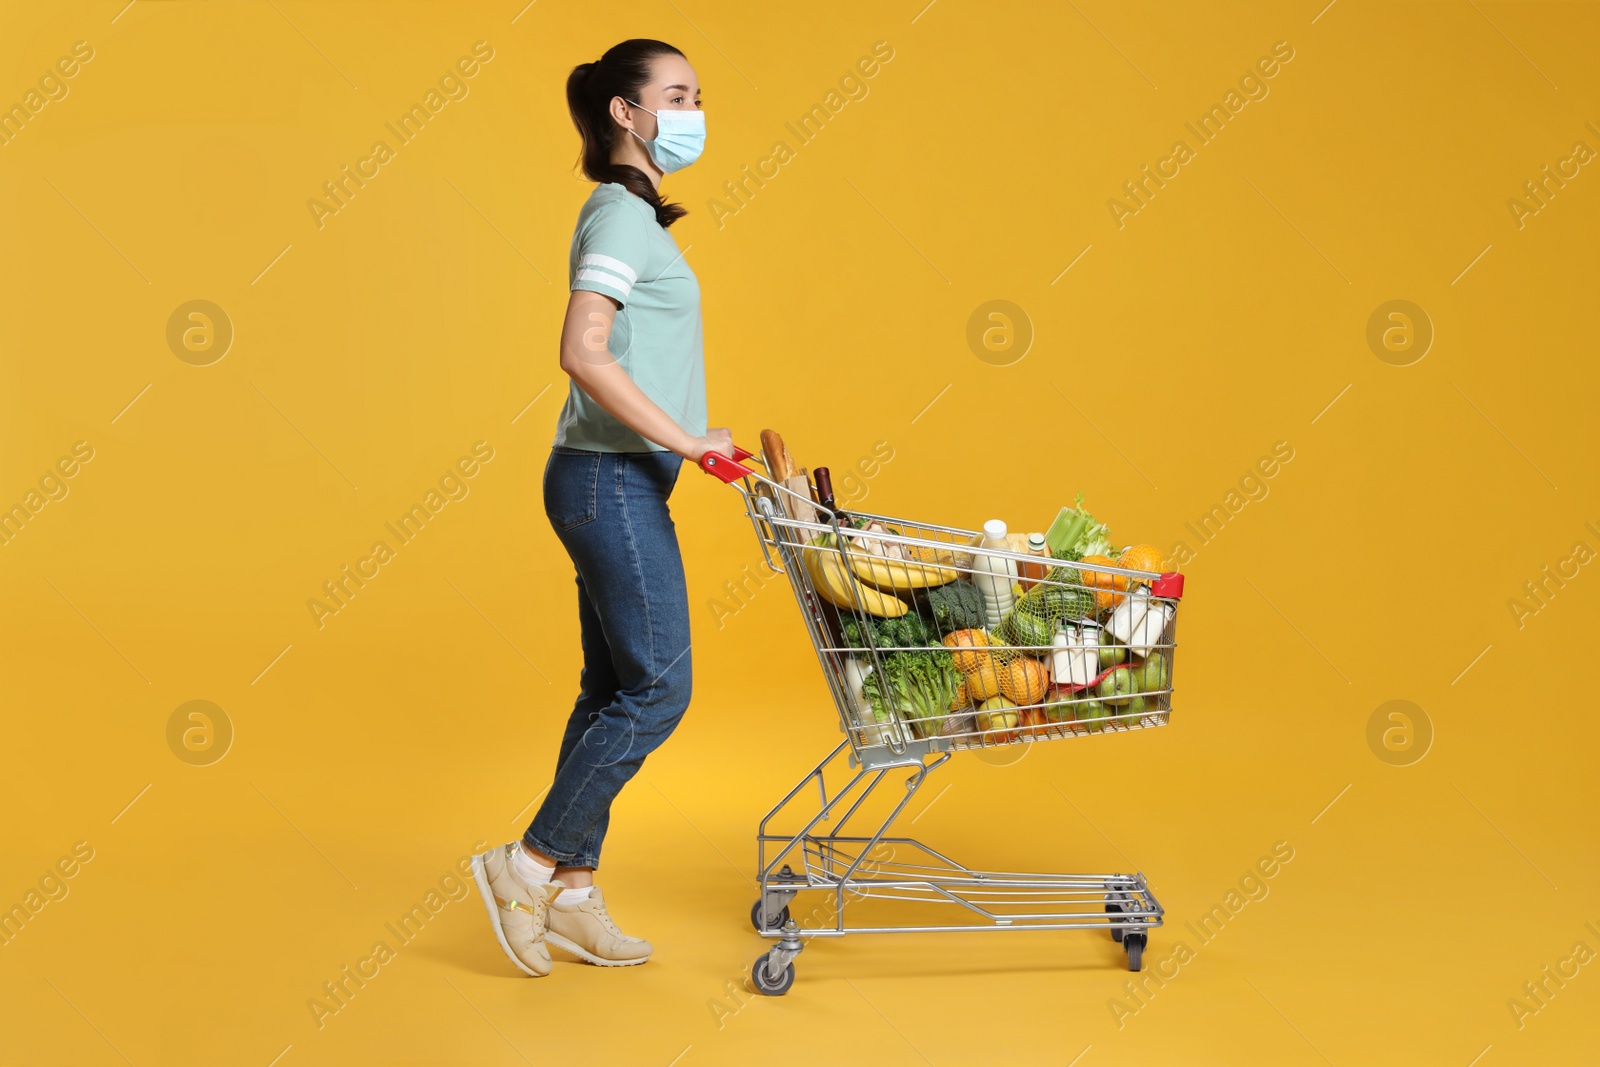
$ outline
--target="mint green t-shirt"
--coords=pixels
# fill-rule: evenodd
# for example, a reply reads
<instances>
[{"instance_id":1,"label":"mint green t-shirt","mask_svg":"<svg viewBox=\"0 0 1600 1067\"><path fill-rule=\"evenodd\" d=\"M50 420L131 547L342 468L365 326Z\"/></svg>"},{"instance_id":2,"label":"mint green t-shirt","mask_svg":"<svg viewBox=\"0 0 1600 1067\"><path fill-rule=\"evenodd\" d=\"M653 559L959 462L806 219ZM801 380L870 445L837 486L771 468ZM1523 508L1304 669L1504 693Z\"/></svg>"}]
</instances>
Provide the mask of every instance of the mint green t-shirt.
<instances>
[{"instance_id":1,"label":"mint green t-shirt","mask_svg":"<svg viewBox=\"0 0 1600 1067\"><path fill-rule=\"evenodd\" d=\"M569 256L570 289L598 292L621 303L610 336L610 351L635 383L691 436L704 436L707 422L699 285L674 240L656 221L653 208L617 183L599 184L580 210ZM553 443L557 446L604 452L665 451L664 447L637 434L610 415L572 380Z\"/></svg>"}]
</instances>

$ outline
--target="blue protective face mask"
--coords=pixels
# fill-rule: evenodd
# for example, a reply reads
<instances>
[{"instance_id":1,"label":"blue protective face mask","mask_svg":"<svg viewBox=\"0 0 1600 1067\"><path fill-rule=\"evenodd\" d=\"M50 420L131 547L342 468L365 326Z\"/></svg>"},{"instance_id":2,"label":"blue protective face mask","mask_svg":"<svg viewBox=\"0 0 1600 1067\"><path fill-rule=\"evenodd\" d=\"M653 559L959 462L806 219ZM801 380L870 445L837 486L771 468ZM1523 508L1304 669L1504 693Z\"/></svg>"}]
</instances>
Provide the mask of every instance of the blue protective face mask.
<instances>
[{"instance_id":1,"label":"blue protective face mask","mask_svg":"<svg viewBox=\"0 0 1600 1067\"><path fill-rule=\"evenodd\" d=\"M655 140L646 141L634 131L628 131L644 143L653 162L665 174L670 174L695 162L703 152L706 136L705 113L699 110L663 110L652 112L638 104L633 104L658 118L658 131Z\"/></svg>"}]
</instances>

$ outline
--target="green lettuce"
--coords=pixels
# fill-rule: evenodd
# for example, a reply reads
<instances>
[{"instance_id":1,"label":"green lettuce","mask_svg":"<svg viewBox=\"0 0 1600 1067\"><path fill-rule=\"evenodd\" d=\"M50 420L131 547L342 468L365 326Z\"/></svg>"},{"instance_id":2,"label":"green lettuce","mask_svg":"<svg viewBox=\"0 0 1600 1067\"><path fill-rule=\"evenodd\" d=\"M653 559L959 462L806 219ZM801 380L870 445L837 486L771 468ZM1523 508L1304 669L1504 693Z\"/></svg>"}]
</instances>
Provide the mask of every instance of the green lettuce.
<instances>
[{"instance_id":1,"label":"green lettuce","mask_svg":"<svg viewBox=\"0 0 1600 1067\"><path fill-rule=\"evenodd\" d=\"M865 677L862 689L864 696L870 701L876 721L889 722L897 711L900 719L909 723L919 737L931 737L939 733L961 686L963 679L949 650L940 649L931 651L900 651L881 656L881 670L873 669Z\"/></svg>"}]
</instances>

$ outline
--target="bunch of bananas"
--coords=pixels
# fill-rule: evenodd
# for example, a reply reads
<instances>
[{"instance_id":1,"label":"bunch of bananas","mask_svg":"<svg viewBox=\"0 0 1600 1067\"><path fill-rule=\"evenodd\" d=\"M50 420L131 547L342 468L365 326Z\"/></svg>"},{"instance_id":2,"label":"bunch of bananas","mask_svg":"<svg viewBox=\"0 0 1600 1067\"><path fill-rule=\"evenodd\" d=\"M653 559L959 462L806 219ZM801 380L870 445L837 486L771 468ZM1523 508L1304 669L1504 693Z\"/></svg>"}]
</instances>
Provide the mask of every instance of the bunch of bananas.
<instances>
[{"instance_id":1,"label":"bunch of bananas","mask_svg":"<svg viewBox=\"0 0 1600 1067\"><path fill-rule=\"evenodd\" d=\"M937 558L929 560L920 545L913 549L914 560L906 560L870 554L851 545L850 565L857 578L879 590L897 593L947 584L960 576L960 572L953 568L939 565ZM892 529L886 529L891 533L899 533Z\"/></svg>"},{"instance_id":2,"label":"bunch of bananas","mask_svg":"<svg viewBox=\"0 0 1600 1067\"><path fill-rule=\"evenodd\" d=\"M823 533L802 550L802 558L818 594L837 607L852 610L861 610L878 617L899 618L910 610L906 602L859 579L845 565L833 533ZM865 557L865 553L851 553L852 561Z\"/></svg>"}]
</instances>

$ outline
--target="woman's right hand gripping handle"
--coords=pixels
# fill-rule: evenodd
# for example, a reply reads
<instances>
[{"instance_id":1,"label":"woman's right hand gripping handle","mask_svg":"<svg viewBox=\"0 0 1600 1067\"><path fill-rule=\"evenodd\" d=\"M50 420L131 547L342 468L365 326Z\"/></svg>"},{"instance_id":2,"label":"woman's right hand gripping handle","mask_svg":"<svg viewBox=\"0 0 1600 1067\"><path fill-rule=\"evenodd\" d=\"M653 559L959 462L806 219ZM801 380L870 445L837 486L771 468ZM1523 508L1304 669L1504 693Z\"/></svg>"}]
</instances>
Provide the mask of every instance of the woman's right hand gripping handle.
<instances>
[{"instance_id":1,"label":"woman's right hand gripping handle","mask_svg":"<svg viewBox=\"0 0 1600 1067\"><path fill-rule=\"evenodd\" d=\"M732 457L735 451L731 431L727 428L713 428L708 430L705 436L691 439L689 450L683 456L698 465L707 452L714 452L726 457Z\"/></svg>"},{"instance_id":2,"label":"woman's right hand gripping handle","mask_svg":"<svg viewBox=\"0 0 1600 1067\"><path fill-rule=\"evenodd\" d=\"M732 444L731 435L725 428L709 431L707 437L698 440L711 443L702 450L696 461L702 470L726 483L733 483L756 473L742 463L753 455L750 451Z\"/></svg>"}]
</instances>

